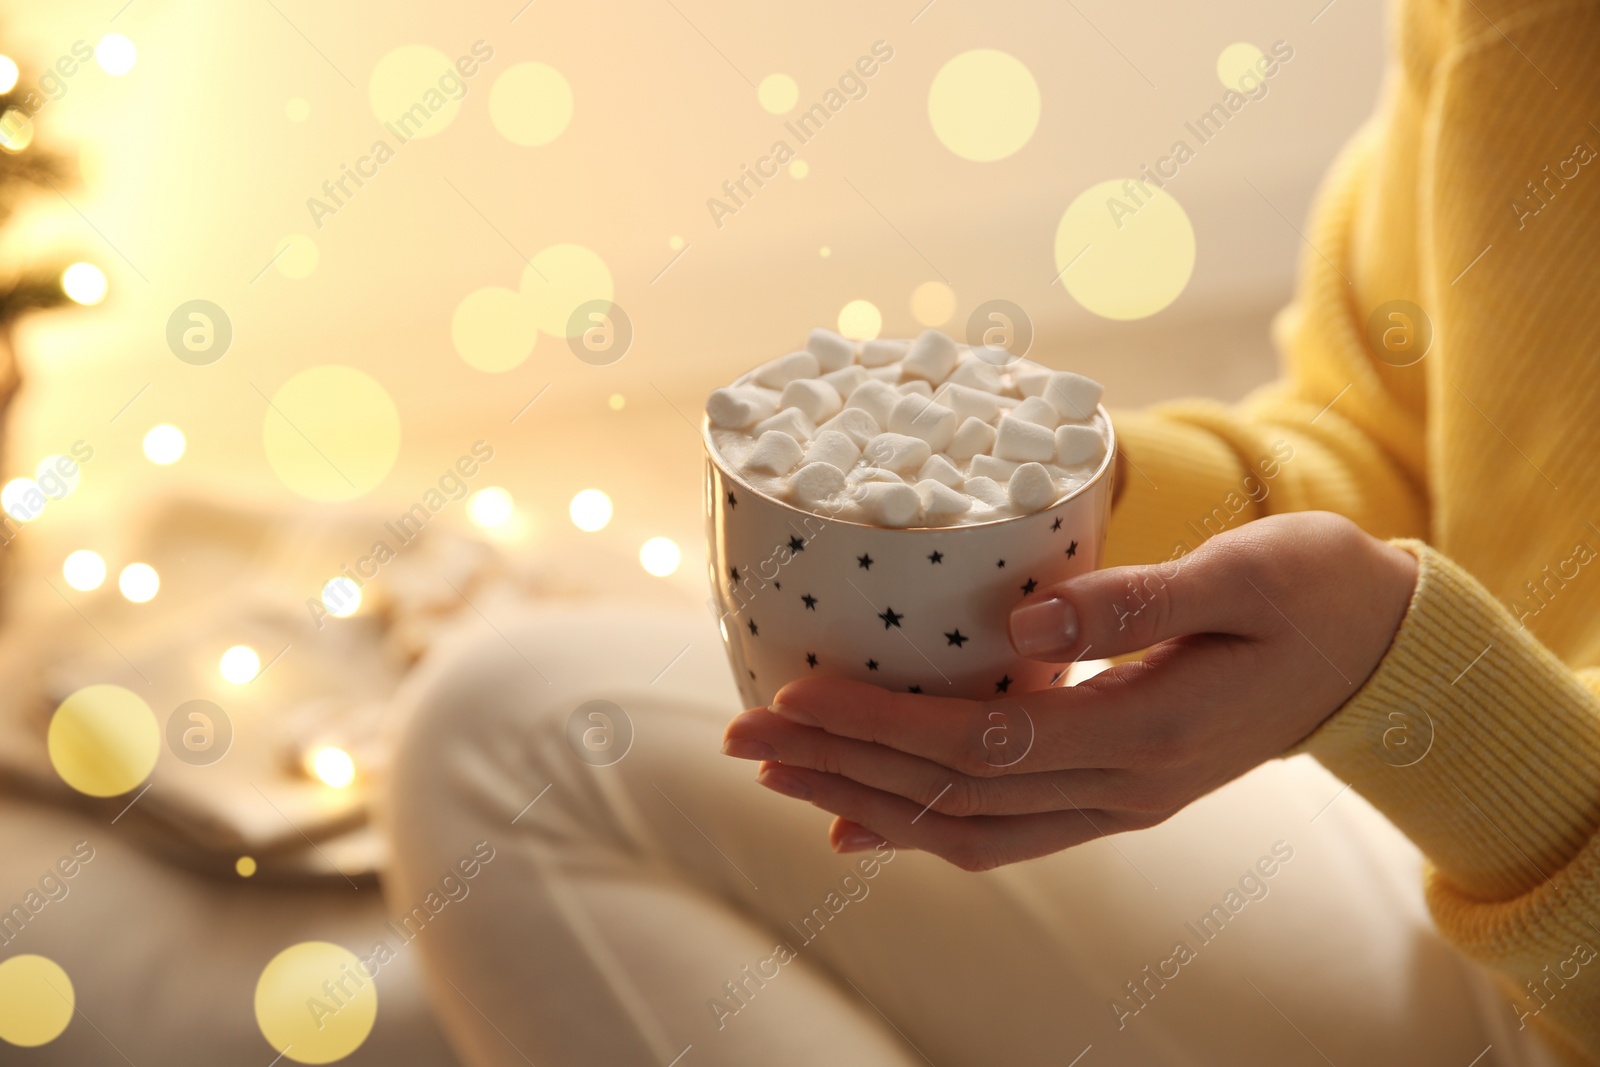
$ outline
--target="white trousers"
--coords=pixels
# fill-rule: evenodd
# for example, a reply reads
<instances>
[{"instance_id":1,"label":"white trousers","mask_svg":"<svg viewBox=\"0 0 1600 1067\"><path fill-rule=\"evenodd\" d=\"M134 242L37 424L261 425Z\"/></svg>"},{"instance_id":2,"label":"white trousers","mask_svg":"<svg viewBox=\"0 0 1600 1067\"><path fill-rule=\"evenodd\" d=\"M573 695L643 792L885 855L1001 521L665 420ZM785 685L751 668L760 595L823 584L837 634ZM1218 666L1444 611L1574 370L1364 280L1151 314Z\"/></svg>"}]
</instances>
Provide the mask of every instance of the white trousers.
<instances>
[{"instance_id":1,"label":"white trousers","mask_svg":"<svg viewBox=\"0 0 1600 1067\"><path fill-rule=\"evenodd\" d=\"M739 709L711 620L602 609L549 609L470 628L417 672L383 817L394 853L385 892L404 936L419 950L435 1007L461 1058L477 1067L504 1065L1054 1065L1297 1064L1538 1067L1551 1062L1484 971L1438 938L1422 905L1418 852L1365 802L1307 758L1267 764L1157 827L978 875L910 850L837 856L827 846L828 814L755 785L755 765L719 754L721 727ZM586 719L569 731L574 709L598 698L621 707L609 755L579 759Z\"/></svg>"}]
</instances>

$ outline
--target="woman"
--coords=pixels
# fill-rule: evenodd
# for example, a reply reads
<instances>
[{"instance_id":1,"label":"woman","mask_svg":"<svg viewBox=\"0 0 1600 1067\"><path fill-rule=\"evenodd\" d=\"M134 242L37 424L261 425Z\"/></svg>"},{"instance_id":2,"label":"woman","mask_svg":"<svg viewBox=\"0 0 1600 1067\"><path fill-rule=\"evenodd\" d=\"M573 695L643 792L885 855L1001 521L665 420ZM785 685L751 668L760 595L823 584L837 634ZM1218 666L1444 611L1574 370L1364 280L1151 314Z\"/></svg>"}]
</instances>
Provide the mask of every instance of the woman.
<instances>
[{"instance_id":1,"label":"woman","mask_svg":"<svg viewBox=\"0 0 1600 1067\"><path fill-rule=\"evenodd\" d=\"M481 837L501 852L474 892L419 938L449 1030L471 1063L1216 1063L1521 1063L1600 1062L1600 618L1593 562L1600 547L1600 312L1600 186L1591 174L1600 122L1600 9L1578 0L1403 0L1394 70L1380 111L1335 167L1317 206L1297 301L1280 323L1285 377L1235 408L1197 401L1116 416L1125 488L1112 519L1110 568L1031 595L1011 616L1018 652L1054 662L1152 650L1078 687L1023 696L1032 747L1002 769L986 756L989 706L824 680L795 684L726 727L726 754L760 761L761 792L705 755L716 740L705 693L721 664L681 667L664 684L612 682L638 731L626 758L604 768L579 763L565 741L568 713L596 688L584 670L615 672L617 642L670 655L679 632L605 618L529 621L511 643L597 634L547 688L513 656L480 644L424 686L392 792L396 898L408 902ZM1273 757L1307 751L1344 784ZM816 812L773 795L798 798L835 815L826 847Z\"/></svg>"}]
</instances>

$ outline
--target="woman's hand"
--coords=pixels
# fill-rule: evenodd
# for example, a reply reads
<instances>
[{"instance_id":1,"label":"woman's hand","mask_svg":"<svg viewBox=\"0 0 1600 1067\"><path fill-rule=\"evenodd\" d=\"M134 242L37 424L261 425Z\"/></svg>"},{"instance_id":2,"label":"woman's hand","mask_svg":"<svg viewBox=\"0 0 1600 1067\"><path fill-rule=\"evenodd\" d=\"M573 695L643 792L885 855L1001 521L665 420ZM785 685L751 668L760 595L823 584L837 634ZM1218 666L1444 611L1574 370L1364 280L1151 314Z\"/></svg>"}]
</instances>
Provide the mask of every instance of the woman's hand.
<instances>
[{"instance_id":1,"label":"woman's hand","mask_svg":"<svg viewBox=\"0 0 1600 1067\"><path fill-rule=\"evenodd\" d=\"M1109 569L1080 576L1027 598L1011 613L1011 643L1026 657L1060 663L1151 650L1081 684L981 702L886 691L866 684L825 678L799 680L780 691L771 707L745 711L727 727L724 753L761 762L759 783L837 814L829 836L838 852L871 848L884 841L932 852L967 870L982 870L1054 852L1108 834L1151 826L1305 738L1353 694L1381 660L1407 609L1418 571L1414 556L1367 535L1349 521L1325 512L1264 518L1213 538L1188 555L1167 564Z\"/></svg>"}]
</instances>

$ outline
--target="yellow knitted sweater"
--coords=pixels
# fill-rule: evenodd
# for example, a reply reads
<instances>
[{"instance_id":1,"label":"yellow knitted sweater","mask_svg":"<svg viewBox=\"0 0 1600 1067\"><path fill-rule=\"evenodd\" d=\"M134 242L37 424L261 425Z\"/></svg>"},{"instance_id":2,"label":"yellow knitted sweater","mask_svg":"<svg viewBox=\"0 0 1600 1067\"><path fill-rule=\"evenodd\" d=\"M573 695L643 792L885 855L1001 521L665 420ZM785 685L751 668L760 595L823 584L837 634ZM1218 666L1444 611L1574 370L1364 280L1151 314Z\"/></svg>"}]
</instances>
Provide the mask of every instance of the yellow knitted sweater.
<instances>
[{"instance_id":1,"label":"yellow knitted sweater","mask_svg":"<svg viewBox=\"0 0 1600 1067\"><path fill-rule=\"evenodd\" d=\"M1376 536L1399 539L1421 559L1419 586L1389 653L1356 695L1301 746L1386 813L1429 857L1426 891L1438 927L1451 941L1504 976L1508 1012L1539 1028L1575 1062L1600 1062L1600 458L1600 5L1592 0L1399 0L1394 62L1378 112L1330 173L1307 234L1297 300L1277 321L1284 377L1233 408L1196 400L1116 417L1128 467L1108 546L1112 564L1164 560L1215 533L1268 513L1319 508L1346 514ZM1432 345L1412 361L1429 323Z\"/></svg>"}]
</instances>

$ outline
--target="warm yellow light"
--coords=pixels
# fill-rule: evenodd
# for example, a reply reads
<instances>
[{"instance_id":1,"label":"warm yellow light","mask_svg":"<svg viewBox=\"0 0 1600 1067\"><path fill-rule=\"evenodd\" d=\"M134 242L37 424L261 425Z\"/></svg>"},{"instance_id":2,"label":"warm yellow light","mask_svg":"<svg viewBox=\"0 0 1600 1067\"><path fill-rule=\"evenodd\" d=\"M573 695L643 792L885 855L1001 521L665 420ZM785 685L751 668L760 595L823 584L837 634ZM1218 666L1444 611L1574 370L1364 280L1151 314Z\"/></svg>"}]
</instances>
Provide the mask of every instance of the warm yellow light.
<instances>
[{"instance_id":1,"label":"warm yellow light","mask_svg":"<svg viewBox=\"0 0 1600 1067\"><path fill-rule=\"evenodd\" d=\"M0 508L10 517L22 522L32 521L41 514L47 501L42 489L37 482L29 478L16 478L6 483L0 490Z\"/></svg>"},{"instance_id":2,"label":"warm yellow light","mask_svg":"<svg viewBox=\"0 0 1600 1067\"><path fill-rule=\"evenodd\" d=\"M256 860L250 856L246 855L238 858L235 865L237 873L242 877L248 878L254 875L258 868Z\"/></svg>"},{"instance_id":3,"label":"warm yellow light","mask_svg":"<svg viewBox=\"0 0 1600 1067\"><path fill-rule=\"evenodd\" d=\"M158 573L150 565L143 563L133 563L123 568L119 575L118 582L119 590L125 598L134 603L145 603L152 599L159 591L160 581Z\"/></svg>"},{"instance_id":4,"label":"warm yellow light","mask_svg":"<svg viewBox=\"0 0 1600 1067\"><path fill-rule=\"evenodd\" d=\"M335 788L342 788L347 786L354 780L355 774L354 762L348 753L336 746L323 746L314 750L310 755L308 762L311 772L324 783Z\"/></svg>"},{"instance_id":5,"label":"warm yellow light","mask_svg":"<svg viewBox=\"0 0 1600 1067\"><path fill-rule=\"evenodd\" d=\"M105 275L96 265L80 261L67 267L61 277L61 285L63 290L70 299L81 305L95 305L103 301L107 293L108 285Z\"/></svg>"},{"instance_id":6,"label":"warm yellow light","mask_svg":"<svg viewBox=\"0 0 1600 1067\"><path fill-rule=\"evenodd\" d=\"M90 550L77 550L68 555L64 561L62 570L64 579L71 587L80 591L91 591L103 584L107 573L106 563L99 554Z\"/></svg>"},{"instance_id":7,"label":"warm yellow light","mask_svg":"<svg viewBox=\"0 0 1600 1067\"><path fill-rule=\"evenodd\" d=\"M681 552L678 545L671 539L664 537L655 537L646 541L641 547L639 557L642 566L649 574L659 577L669 576L677 570L681 561Z\"/></svg>"},{"instance_id":8,"label":"warm yellow light","mask_svg":"<svg viewBox=\"0 0 1600 1067\"><path fill-rule=\"evenodd\" d=\"M829 258L831 255L831 250L829 246L822 246L819 250L820 257L825 258Z\"/></svg>"},{"instance_id":9,"label":"warm yellow light","mask_svg":"<svg viewBox=\"0 0 1600 1067\"><path fill-rule=\"evenodd\" d=\"M183 456L186 446L186 438L180 429L170 424L159 424L148 431L143 440L143 452L150 461L158 465L171 465Z\"/></svg>"},{"instance_id":10,"label":"warm yellow light","mask_svg":"<svg viewBox=\"0 0 1600 1067\"><path fill-rule=\"evenodd\" d=\"M22 152L31 144L34 136L34 126L31 118L24 110L13 107L5 110L0 116L0 149L13 153Z\"/></svg>"},{"instance_id":11,"label":"warm yellow light","mask_svg":"<svg viewBox=\"0 0 1600 1067\"><path fill-rule=\"evenodd\" d=\"M481 528L489 529L502 526L510 520L514 511L514 504L512 496L506 489L496 486L490 486L473 493L468 502L468 512L470 520Z\"/></svg>"},{"instance_id":12,"label":"warm yellow light","mask_svg":"<svg viewBox=\"0 0 1600 1067\"><path fill-rule=\"evenodd\" d=\"M603 491L596 489L585 489L574 496L569 506L569 514L573 522L579 529L590 532L598 531L606 526L612 517L613 509L611 500Z\"/></svg>"},{"instance_id":13,"label":"warm yellow light","mask_svg":"<svg viewBox=\"0 0 1600 1067\"><path fill-rule=\"evenodd\" d=\"M342 618L351 616L359 609L362 599L360 587L349 577L337 576L324 584L321 595L323 605L331 615Z\"/></svg>"},{"instance_id":14,"label":"warm yellow light","mask_svg":"<svg viewBox=\"0 0 1600 1067\"><path fill-rule=\"evenodd\" d=\"M882 317L878 308L870 301L858 299L847 303L840 311L837 322L839 332L847 338L858 340L870 340L878 336L882 326Z\"/></svg>"},{"instance_id":15,"label":"warm yellow light","mask_svg":"<svg viewBox=\"0 0 1600 1067\"><path fill-rule=\"evenodd\" d=\"M20 72L17 64L8 56L0 55L0 93L9 93L16 85Z\"/></svg>"},{"instance_id":16,"label":"warm yellow light","mask_svg":"<svg viewBox=\"0 0 1600 1067\"><path fill-rule=\"evenodd\" d=\"M621 393L610 395L607 403L612 411L619 411L623 409L626 403L626 399Z\"/></svg>"},{"instance_id":17,"label":"warm yellow light","mask_svg":"<svg viewBox=\"0 0 1600 1067\"><path fill-rule=\"evenodd\" d=\"M247 645L235 645L226 650L221 657L219 664L219 671L227 682L242 685L250 682L259 674L261 665L259 655Z\"/></svg>"},{"instance_id":18,"label":"warm yellow light","mask_svg":"<svg viewBox=\"0 0 1600 1067\"><path fill-rule=\"evenodd\" d=\"M124 75L133 68L137 59L137 49L133 42L124 35L112 33L102 38L95 50L96 61L106 73L115 76Z\"/></svg>"}]
</instances>

